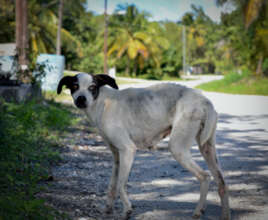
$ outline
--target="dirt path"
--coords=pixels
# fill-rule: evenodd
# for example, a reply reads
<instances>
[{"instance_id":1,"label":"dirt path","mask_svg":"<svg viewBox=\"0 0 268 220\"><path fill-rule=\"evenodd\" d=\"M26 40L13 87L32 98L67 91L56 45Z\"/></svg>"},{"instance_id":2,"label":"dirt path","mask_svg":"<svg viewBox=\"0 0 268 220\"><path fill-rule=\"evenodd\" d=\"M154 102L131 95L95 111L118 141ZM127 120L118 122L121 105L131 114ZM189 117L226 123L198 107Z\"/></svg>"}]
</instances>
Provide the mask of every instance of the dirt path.
<instances>
[{"instance_id":1,"label":"dirt path","mask_svg":"<svg viewBox=\"0 0 268 220\"><path fill-rule=\"evenodd\" d=\"M214 103L219 114L219 120L217 134L217 147L219 156L230 190L230 203L232 210L232 219L244 220L253 219L268 219L268 119L268 97L263 97L227 95L214 93L205 93ZM105 194L111 173L112 155L104 145L100 137L89 131L88 124L82 119L83 123L70 131L70 135L64 139L63 145L65 146L62 156L64 160L61 165L53 168L53 175L54 179L48 191L41 196L47 198L48 202L60 210L69 213L72 219L118 219L118 215L110 216L105 216L102 211L105 204ZM131 219L190 219L199 196L199 183L190 173L182 168L171 156L167 149L167 139L159 143L157 151L138 151L128 183L128 190L134 209ZM213 181L210 186L207 209L205 215L200 219L218 219L220 212L219 198L217 194L217 189ZM201 167L207 169L203 159L195 144L192 149L192 155ZM115 213L120 213L122 209L121 203L117 201ZM81 115L84 120L86 116Z\"/></svg>"}]
</instances>

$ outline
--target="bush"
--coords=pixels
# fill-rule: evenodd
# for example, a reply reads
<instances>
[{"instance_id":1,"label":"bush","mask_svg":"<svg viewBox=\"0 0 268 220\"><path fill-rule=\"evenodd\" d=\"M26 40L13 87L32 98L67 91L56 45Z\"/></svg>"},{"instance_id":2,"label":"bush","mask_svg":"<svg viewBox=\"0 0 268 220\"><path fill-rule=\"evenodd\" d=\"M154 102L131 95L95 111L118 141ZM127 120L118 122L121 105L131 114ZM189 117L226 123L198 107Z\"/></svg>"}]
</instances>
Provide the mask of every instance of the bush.
<instances>
[{"instance_id":1,"label":"bush","mask_svg":"<svg viewBox=\"0 0 268 220\"><path fill-rule=\"evenodd\" d=\"M268 58L266 58L263 63L262 70L263 68L263 72L266 77L268 77Z\"/></svg>"},{"instance_id":2,"label":"bush","mask_svg":"<svg viewBox=\"0 0 268 220\"><path fill-rule=\"evenodd\" d=\"M49 167L60 159L57 149L57 141L61 132L64 128L72 123L70 115L71 113L60 105L52 102L44 104L33 101L26 104L0 103L0 190L0 219L54 219L55 215L59 220L62 216L57 211L45 205L45 201L41 199L36 198L36 193L43 189L40 186L40 182L47 180L49 176Z\"/></svg>"}]
</instances>

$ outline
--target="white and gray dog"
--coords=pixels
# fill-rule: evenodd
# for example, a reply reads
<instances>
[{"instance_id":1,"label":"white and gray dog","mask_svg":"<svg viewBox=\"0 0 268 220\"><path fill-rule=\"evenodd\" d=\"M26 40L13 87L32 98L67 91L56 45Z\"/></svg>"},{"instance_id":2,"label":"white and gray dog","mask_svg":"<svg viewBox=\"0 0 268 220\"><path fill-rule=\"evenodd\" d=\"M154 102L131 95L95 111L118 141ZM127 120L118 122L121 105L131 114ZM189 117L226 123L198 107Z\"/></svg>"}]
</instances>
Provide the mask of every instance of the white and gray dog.
<instances>
[{"instance_id":1,"label":"white and gray dog","mask_svg":"<svg viewBox=\"0 0 268 220\"><path fill-rule=\"evenodd\" d=\"M70 89L75 105L84 111L92 125L96 127L113 154L114 162L110 183L107 196L107 212L112 212L115 199L119 193L124 209L123 218L128 218L132 209L131 203L128 198L125 188L133 162L135 154L137 148L146 148L151 147L168 135L170 135L169 148L173 156L182 166L190 171L200 182L200 198L193 215L194 217L199 218L204 211L209 186L210 178L209 174L200 167L191 157L190 149L195 139L198 144L200 151L204 158L212 175L218 186L218 192L221 200L222 210L221 219L230 219L230 213L228 197L228 189L223 177L216 155L215 142L215 135L217 120L217 114L211 102L197 91L177 84L165 83L145 88L131 88L118 91L118 87L114 79L105 74L95 75L83 73L73 76L66 76L61 79L58 86L57 93L60 94L64 85Z\"/></svg>"}]
</instances>

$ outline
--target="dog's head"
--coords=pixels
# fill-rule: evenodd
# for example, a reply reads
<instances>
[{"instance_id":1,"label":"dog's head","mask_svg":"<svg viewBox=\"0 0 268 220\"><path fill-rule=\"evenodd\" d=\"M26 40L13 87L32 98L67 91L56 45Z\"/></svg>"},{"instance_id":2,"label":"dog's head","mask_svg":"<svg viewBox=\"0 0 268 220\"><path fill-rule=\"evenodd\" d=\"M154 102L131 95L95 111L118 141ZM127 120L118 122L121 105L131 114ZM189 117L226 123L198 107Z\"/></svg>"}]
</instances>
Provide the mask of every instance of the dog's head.
<instances>
[{"instance_id":1,"label":"dog's head","mask_svg":"<svg viewBox=\"0 0 268 220\"><path fill-rule=\"evenodd\" d=\"M59 94L61 93L63 85L64 86L65 86L69 89L70 89L75 105L79 108L86 108L91 105L92 102L98 98L100 86L101 87L105 85L108 85L115 89L119 89L114 79L109 76L104 74L94 75L84 73L80 73L74 76L66 76L61 79L58 85L57 92Z\"/></svg>"}]
</instances>

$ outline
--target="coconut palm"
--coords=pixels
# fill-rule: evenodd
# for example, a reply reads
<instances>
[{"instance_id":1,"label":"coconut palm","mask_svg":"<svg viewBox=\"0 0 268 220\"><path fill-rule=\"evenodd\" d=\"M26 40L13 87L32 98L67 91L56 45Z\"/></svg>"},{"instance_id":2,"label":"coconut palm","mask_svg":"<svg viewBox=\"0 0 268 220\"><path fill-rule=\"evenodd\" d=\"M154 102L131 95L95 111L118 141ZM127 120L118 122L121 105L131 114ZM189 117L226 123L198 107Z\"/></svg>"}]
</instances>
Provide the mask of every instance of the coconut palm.
<instances>
[{"instance_id":1,"label":"coconut palm","mask_svg":"<svg viewBox=\"0 0 268 220\"><path fill-rule=\"evenodd\" d=\"M134 74L136 74L137 66L138 65L140 69L143 69L145 61L149 58L152 58L158 68L160 67L161 48L168 48L168 41L164 38L158 35L159 24L155 23L150 23L145 19L146 15L145 13L138 13L137 8L133 5L125 7L125 14L115 15L114 18L114 22L110 24L114 31L114 32L110 34L111 40L108 53L109 56L115 52L117 58L121 58L123 56L127 56L128 61L126 70L127 74L129 73L130 63L133 59L134 63ZM119 8L122 9L122 7Z\"/></svg>"},{"instance_id":2,"label":"coconut palm","mask_svg":"<svg viewBox=\"0 0 268 220\"><path fill-rule=\"evenodd\" d=\"M260 12L262 8L268 2L265 0L216 0L216 2L218 5L222 5L226 3L231 2L233 3L242 10L244 16L244 20L245 26L247 29L252 23L252 22L258 18L260 14Z\"/></svg>"},{"instance_id":3,"label":"coconut palm","mask_svg":"<svg viewBox=\"0 0 268 220\"><path fill-rule=\"evenodd\" d=\"M267 26L268 28L267 16L268 4L266 0L215 0L219 5L223 5L227 2L231 2L243 13L244 19L244 23L245 27L249 33L252 45L251 50L252 55L251 56L251 67L256 68L256 74L261 76L262 72L262 65L264 58L268 56L268 35Z\"/></svg>"},{"instance_id":4,"label":"coconut palm","mask_svg":"<svg viewBox=\"0 0 268 220\"><path fill-rule=\"evenodd\" d=\"M34 54L43 53L55 53L56 44L57 28L58 19L55 14L53 10L49 7L45 7L41 4L37 4L36 0L32 0L34 1L29 1L28 5L29 11L29 33L30 49ZM81 50L80 49L81 47L79 41L69 32L63 28L61 28L62 43L71 51L75 51L79 54Z\"/></svg>"}]
</instances>

